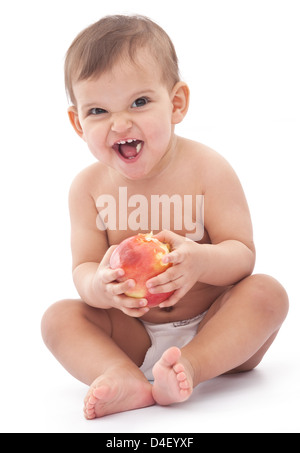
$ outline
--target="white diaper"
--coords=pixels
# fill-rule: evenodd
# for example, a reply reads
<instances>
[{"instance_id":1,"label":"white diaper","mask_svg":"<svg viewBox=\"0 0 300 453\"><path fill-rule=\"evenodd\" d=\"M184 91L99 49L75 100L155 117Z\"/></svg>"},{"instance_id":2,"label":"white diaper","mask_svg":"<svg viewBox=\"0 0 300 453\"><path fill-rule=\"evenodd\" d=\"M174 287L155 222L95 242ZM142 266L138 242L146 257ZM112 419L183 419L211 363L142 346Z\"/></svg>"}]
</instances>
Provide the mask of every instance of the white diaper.
<instances>
[{"instance_id":1,"label":"white diaper","mask_svg":"<svg viewBox=\"0 0 300 453\"><path fill-rule=\"evenodd\" d=\"M149 381L153 380L152 369L154 365L161 357L164 351L173 346L181 348L191 341L193 339L197 332L199 324L207 312L205 312L191 319L161 324L150 323L140 320L143 324L151 340L152 345L151 346L146 353L144 361L140 369Z\"/></svg>"}]
</instances>

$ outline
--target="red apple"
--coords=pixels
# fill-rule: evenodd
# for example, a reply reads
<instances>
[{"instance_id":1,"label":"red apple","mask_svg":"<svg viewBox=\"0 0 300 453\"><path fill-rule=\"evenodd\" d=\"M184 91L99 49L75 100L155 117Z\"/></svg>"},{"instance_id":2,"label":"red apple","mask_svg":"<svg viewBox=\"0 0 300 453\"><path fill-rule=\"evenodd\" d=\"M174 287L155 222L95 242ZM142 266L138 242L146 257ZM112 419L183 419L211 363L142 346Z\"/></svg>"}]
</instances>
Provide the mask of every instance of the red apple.
<instances>
[{"instance_id":1,"label":"red apple","mask_svg":"<svg viewBox=\"0 0 300 453\"><path fill-rule=\"evenodd\" d=\"M132 279L136 282L136 286L131 290L125 293L127 296L137 298L145 298L148 302L147 307L153 307L158 305L169 297L174 291L165 293L151 294L146 286L147 280L163 272L172 265L171 263L163 264L162 257L171 251L170 246L160 241L154 237L152 233L147 234L140 234L128 238L122 241L113 252L110 259L110 266L112 269L121 268L126 272L122 280Z\"/></svg>"}]
</instances>

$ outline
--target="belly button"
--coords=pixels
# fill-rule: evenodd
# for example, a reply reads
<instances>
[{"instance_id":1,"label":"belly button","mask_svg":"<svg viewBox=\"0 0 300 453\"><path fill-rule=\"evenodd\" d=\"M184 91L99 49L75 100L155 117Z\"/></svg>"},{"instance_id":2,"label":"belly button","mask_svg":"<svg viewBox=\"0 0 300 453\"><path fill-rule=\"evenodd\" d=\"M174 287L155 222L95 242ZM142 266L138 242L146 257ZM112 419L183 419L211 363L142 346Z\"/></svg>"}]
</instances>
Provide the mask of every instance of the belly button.
<instances>
[{"instance_id":1,"label":"belly button","mask_svg":"<svg viewBox=\"0 0 300 453\"><path fill-rule=\"evenodd\" d=\"M174 307L172 306L168 307L167 307L160 309L166 312L171 312L172 311Z\"/></svg>"}]
</instances>

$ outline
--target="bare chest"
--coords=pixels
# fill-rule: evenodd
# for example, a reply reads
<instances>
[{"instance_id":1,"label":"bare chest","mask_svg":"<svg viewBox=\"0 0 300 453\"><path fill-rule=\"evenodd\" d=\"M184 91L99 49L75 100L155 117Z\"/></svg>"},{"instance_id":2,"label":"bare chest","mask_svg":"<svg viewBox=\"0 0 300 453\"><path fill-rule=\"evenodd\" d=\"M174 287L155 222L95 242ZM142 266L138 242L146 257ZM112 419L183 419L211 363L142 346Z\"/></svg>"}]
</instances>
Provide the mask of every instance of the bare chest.
<instances>
[{"instance_id":1,"label":"bare chest","mask_svg":"<svg viewBox=\"0 0 300 453\"><path fill-rule=\"evenodd\" d=\"M201 192L201 188L191 187L180 187L180 184L170 184L162 190L158 187L139 187L138 189L123 185L116 187L112 187L106 193L102 193L97 196L95 201L98 214L97 219L97 227L101 230L105 230L107 234L110 244L118 243L124 238L135 234L153 231L154 234L164 229L173 231L197 242L202 240L204 236L204 197Z\"/></svg>"}]
</instances>

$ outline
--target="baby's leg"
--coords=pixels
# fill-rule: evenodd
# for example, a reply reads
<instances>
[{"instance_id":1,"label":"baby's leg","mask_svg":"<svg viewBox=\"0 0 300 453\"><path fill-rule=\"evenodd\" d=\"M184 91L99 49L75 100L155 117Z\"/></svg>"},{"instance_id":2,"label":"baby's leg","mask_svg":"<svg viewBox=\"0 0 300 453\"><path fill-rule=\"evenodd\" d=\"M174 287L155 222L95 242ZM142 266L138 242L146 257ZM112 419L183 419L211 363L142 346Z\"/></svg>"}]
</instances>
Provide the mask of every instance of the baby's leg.
<instances>
[{"instance_id":1,"label":"baby's leg","mask_svg":"<svg viewBox=\"0 0 300 453\"><path fill-rule=\"evenodd\" d=\"M87 418L100 417L107 414L153 405L152 387L138 367L142 364L146 352L150 345L150 339L143 326L137 319L126 316L121 311L112 309L107 311L91 307L80 301L68 300L59 302L48 309L42 321L42 330L44 341L51 351L66 369L75 377L90 386L85 402L84 412Z\"/></svg>"},{"instance_id":2,"label":"baby's leg","mask_svg":"<svg viewBox=\"0 0 300 453\"><path fill-rule=\"evenodd\" d=\"M288 309L288 299L285 291L277 281L265 275L255 275L244 279L216 300L199 326L199 332L190 343L181 349L181 355L174 353L175 348L171 348L165 352L153 369L155 380L153 386L153 395L158 404L169 404L187 399L192 392L192 388L204 381L225 373L247 371L257 366L275 338L280 327L286 316Z\"/></svg>"}]
</instances>

